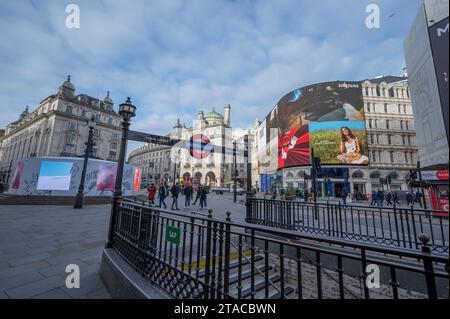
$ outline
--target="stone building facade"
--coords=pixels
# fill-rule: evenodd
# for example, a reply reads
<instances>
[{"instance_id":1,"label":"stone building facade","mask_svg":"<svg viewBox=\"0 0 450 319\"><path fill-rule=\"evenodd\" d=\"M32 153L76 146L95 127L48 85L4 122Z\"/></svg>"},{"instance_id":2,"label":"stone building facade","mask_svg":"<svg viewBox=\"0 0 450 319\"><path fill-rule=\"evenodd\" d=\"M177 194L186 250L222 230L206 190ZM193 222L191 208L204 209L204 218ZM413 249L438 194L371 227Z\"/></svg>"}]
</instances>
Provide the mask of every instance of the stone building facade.
<instances>
[{"instance_id":1,"label":"stone building facade","mask_svg":"<svg viewBox=\"0 0 450 319\"><path fill-rule=\"evenodd\" d=\"M49 96L42 100L34 111L30 112L28 107L21 114L18 120L7 125L1 146L0 169L0 175L6 173L13 162L20 159L30 157L59 157L80 156L84 154L88 137L88 120L93 116L97 123L94 132L94 139L93 156L99 159L118 161L121 135L120 123L122 119L120 115L114 111L113 104L108 92L107 96L101 100L85 94L75 95L75 87L70 81L70 75L65 82L59 87L57 93Z\"/></svg>"},{"instance_id":2,"label":"stone building facade","mask_svg":"<svg viewBox=\"0 0 450 319\"><path fill-rule=\"evenodd\" d=\"M230 185L233 180L232 172L233 168L232 152L228 152L233 148L233 141L236 141L237 153L237 167L238 175L237 179L240 185L245 182L246 171L243 155L243 137L247 134L253 134L253 130L231 129L231 107L227 103L224 107L223 115L217 112L213 108L211 112L199 111L192 127L187 127L179 122L174 126L168 136L173 139L181 140L181 144L171 147L151 144L147 144L133 151L129 157L129 162L141 169L143 180L151 180L155 182L162 180L171 183L174 175L177 178L194 179L205 185L212 187ZM194 136L207 138L217 151L209 153L205 158L197 158L190 154L190 150L186 143ZM224 153L220 148L225 147L228 151Z\"/></svg>"},{"instance_id":3,"label":"stone building facade","mask_svg":"<svg viewBox=\"0 0 450 319\"><path fill-rule=\"evenodd\" d=\"M387 189L388 185L380 183L380 178L385 179L389 177L390 182L389 189L399 191L409 189L406 181L409 176L409 170L415 168L418 160L418 149L416 143L416 139L412 107L407 76L385 76L362 81L362 85L369 156L370 161L367 167L353 167L333 170L333 176L318 178L319 192L325 197L332 189L332 195L335 195L346 186L350 193L360 192L364 194L370 194L372 190ZM311 181L302 179L304 172L310 174L309 168L297 167L282 170L282 180L279 185L285 187L290 185L294 187L311 187Z\"/></svg>"}]
</instances>

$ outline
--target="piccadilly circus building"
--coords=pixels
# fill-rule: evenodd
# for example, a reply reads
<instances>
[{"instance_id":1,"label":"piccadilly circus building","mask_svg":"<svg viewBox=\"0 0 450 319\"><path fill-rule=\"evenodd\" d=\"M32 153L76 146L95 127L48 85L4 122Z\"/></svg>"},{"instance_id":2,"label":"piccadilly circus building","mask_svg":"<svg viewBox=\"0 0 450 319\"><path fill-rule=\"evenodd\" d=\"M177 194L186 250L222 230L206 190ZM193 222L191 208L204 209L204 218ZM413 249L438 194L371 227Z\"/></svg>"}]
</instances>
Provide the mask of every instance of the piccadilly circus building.
<instances>
[{"instance_id":1,"label":"piccadilly circus building","mask_svg":"<svg viewBox=\"0 0 450 319\"><path fill-rule=\"evenodd\" d=\"M415 168L418 160L418 152L407 74L400 76L385 76L359 81L337 81L314 84L294 90L282 97L263 120L258 120L255 127L255 144L253 148L257 172L257 184L262 192L270 192L278 188L310 189L312 185L311 176L311 156L320 158L321 169L317 176L317 196L324 198L333 198L340 197L344 189L347 193L363 195L369 199L373 190L396 191L401 198L408 190L408 182L410 170Z\"/></svg>"}]
</instances>

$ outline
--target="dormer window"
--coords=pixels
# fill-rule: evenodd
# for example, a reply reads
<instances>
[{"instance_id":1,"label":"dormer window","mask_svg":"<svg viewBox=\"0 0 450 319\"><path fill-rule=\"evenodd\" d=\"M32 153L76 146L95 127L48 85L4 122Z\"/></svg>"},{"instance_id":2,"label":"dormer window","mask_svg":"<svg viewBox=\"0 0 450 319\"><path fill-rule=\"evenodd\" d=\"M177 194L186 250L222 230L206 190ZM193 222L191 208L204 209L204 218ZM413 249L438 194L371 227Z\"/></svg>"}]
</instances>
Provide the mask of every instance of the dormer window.
<instances>
[{"instance_id":1,"label":"dormer window","mask_svg":"<svg viewBox=\"0 0 450 319\"><path fill-rule=\"evenodd\" d=\"M73 107L71 105L67 105L66 110L66 112L71 114L72 112L73 114Z\"/></svg>"}]
</instances>

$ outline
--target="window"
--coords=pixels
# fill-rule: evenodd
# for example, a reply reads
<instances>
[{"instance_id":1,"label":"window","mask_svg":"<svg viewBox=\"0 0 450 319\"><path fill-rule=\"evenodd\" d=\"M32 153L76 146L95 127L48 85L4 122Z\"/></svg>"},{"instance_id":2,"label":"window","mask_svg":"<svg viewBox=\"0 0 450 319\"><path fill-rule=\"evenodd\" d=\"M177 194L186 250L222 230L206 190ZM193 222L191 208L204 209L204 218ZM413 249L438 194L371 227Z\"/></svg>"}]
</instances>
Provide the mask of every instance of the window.
<instances>
[{"instance_id":1,"label":"window","mask_svg":"<svg viewBox=\"0 0 450 319\"><path fill-rule=\"evenodd\" d=\"M392 144L391 136L389 135L387 135L388 144Z\"/></svg>"},{"instance_id":2,"label":"window","mask_svg":"<svg viewBox=\"0 0 450 319\"><path fill-rule=\"evenodd\" d=\"M367 112L370 112L370 103L367 103ZM262 129L261 131L263 131Z\"/></svg>"},{"instance_id":3,"label":"window","mask_svg":"<svg viewBox=\"0 0 450 319\"><path fill-rule=\"evenodd\" d=\"M405 121L405 126L406 130L409 130L409 122L407 121Z\"/></svg>"},{"instance_id":4,"label":"window","mask_svg":"<svg viewBox=\"0 0 450 319\"><path fill-rule=\"evenodd\" d=\"M402 141L403 145L406 145L406 141L405 136L402 135Z\"/></svg>"},{"instance_id":5,"label":"window","mask_svg":"<svg viewBox=\"0 0 450 319\"><path fill-rule=\"evenodd\" d=\"M405 159L405 163L408 163L408 153L406 152L404 152Z\"/></svg>"},{"instance_id":6,"label":"window","mask_svg":"<svg viewBox=\"0 0 450 319\"><path fill-rule=\"evenodd\" d=\"M365 89L365 95L368 96L369 94L369 90L367 86Z\"/></svg>"},{"instance_id":7,"label":"window","mask_svg":"<svg viewBox=\"0 0 450 319\"><path fill-rule=\"evenodd\" d=\"M377 119L375 119L374 123L375 121L375 128L378 128L377 121Z\"/></svg>"},{"instance_id":8,"label":"window","mask_svg":"<svg viewBox=\"0 0 450 319\"><path fill-rule=\"evenodd\" d=\"M386 120L386 129L390 129L390 124L389 120Z\"/></svg>"},{"instance_id":9,"label":"window","mask_svg":"<svg viewBox=\"0 0 450 319\"><path fill-rule=\"evenodd\" d=\"M408 143L408 145L411 145L411 136L408 135L407 137Z\"/></svg>"},{"instance_id":10,"label":"window","mask_svg":"<svg viewBox=\"0 0 450 319\"><path fill-rule=\"evenodd\" d=\"M378 151L379 162L382 162L382 152L380 151Z\"/></svg>"},{"instance_id":11,"label":"window","mask_svg":"<svg viewBox=\"0 0 450 319\"><path fill-rule=\"evenodd\" d=\"M384 107L384 112L387 113L388 106L385 102Z\"/></svg>"},{"instance_id":12,"label":"window","mask_svg":"<svg viewBox=\"0 0 450 319\"><path fill-rule=\"evenodd\" d=\"M391 151L390 154L390 160L392 164L394 161L394 152Z\"/></svg>"},{"instance_id":13,"label":"window","mask_svg":"<svg viewBox=\"0 0 450 319\"><path fill-rule=\"evenodd\" d=\"M87 111L86 110L82 110L82 117L87 117Z\"/></svg>"},{"instance_id":14,"label":"window","mask_svg":"<svg viewBox=\"0 0 450 319\"><path fill-rule=\"evenodd\" d=\"M72 113L73 111L73 107L71 105L67 105L66 110L67 113Z\"/></svg>"},{"instance_id":15,"label":"window","mask_svg":"<svg viewBox=\"0 0 450 319\"><path fill-rule=\"evenodd\" d=\"M410 152L410 159L411 163L414 163L413 152Z\"/></svg>"},{"instance_id":16,"label":"window","mask_svg":"<svg viewBox=\"0 0 450 319\"><path fill-rule=\"evenodd\" d=\"M111 125L112 125L112 118L108 118L108 124Z\"/></svg>"},{"instance_id":17,"label":"window","mask_svg":"<svg viewBox=\"0 0 450 319\"><path fill-rule=\"evenodd\" d=\"M376 162L376 153L374 152L372 152L372 161L375 162Z\"/></svg>"},{"instance_id":18,"label":"window","mask_svg":"<svg viewBox=\"0 0 450 319\"><path fill-rule=\"evenodd\" d=\"M111 142L111 150L117 150L117 143L113 142L112 144Z\"/></svg>"},{"instance_id":19,"label":"window","mask_svg":"<svg viewBox=\"0 0 450 319\"><path fill-rule=\"evenodd\" d=\"M374 138L373 134L369 134L371 144L374 144Z\"/></svg>"},{"instance_id":20,"label":"window","mask_svg":"<svg viewBox=\"0 0 450 319\"><path fill-rule=\"evenodd\" d=\"M401 113L401 106L399 103L398 108L398 113Z\"/></svg>"},{"instance_id":21,"label":"window","mask_svg":"<svg viewBox=\"0 0 450 319\"><path fill-rule=\"evenodd\" d=\"M403 120L400 120L400 129L403 130Z\"/></svg>"},{"instance_id":22,"label":"window","mask_svg":"<svg viewBox=\"0 0 450 319\"><path fill-rule=\"evenodd\" d=\"M100 114L96 114L95 117L95 121L98 122L100 121Z\"/></svg>"},{"instance_id":23,"label":"window","mask_svg":"<svg viewBox=\"0 0 450 319\"><path fill-rule=\"evenodd\" d=\"M403 110L405 114L407 113L406 110L406 105L407 104L403 105Z\"/></svg>"}]
</instances>

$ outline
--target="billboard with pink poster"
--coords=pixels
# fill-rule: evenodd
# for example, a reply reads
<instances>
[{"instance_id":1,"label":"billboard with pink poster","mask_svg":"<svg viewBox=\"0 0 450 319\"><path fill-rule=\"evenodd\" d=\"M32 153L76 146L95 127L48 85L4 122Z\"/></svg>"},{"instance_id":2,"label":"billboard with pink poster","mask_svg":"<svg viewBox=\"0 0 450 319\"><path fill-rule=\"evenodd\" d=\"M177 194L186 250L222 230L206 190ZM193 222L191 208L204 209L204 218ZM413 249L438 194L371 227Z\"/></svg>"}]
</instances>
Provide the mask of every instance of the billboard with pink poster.
<instances>
[{"instance_id":1,"label":"billboard with pink poster","mask_svg":"<svg viewBox=\"0 0 450 319\"><path fill-rule=\"evenodd\" d=\"M117 168L117 164L113 163L114 164L99 164L98 168L98 172L96 186L96 190L101 191L114 191L115 185L116 176Z\"/></svg>"},{"instance_id":2,"label":"billboard with pink poster","mask_svg":"<svg viewBox=\"0 0 450 319\"><path fill-rule=\"evenodd\" d=\"M16 166L14 174L12 181L12 189L19 189L20 185L20 180L23 173L24 167L24 163L23 161L19 161Z\"/></svg>"}]
</instances>

